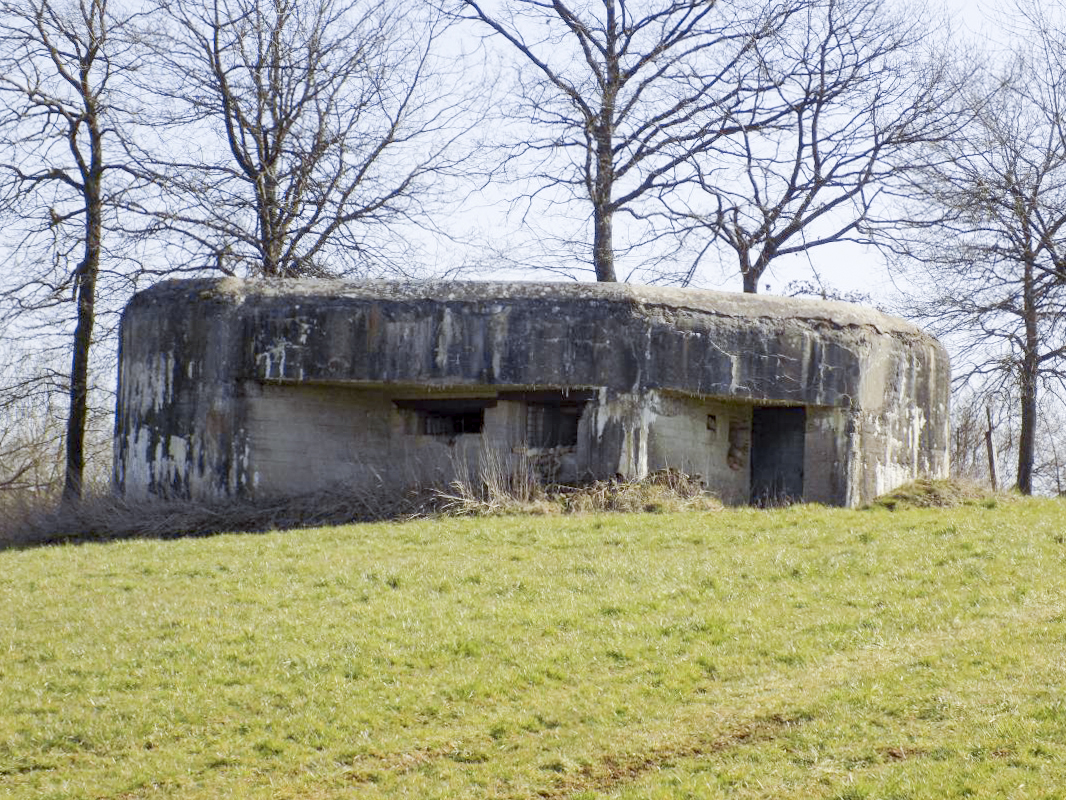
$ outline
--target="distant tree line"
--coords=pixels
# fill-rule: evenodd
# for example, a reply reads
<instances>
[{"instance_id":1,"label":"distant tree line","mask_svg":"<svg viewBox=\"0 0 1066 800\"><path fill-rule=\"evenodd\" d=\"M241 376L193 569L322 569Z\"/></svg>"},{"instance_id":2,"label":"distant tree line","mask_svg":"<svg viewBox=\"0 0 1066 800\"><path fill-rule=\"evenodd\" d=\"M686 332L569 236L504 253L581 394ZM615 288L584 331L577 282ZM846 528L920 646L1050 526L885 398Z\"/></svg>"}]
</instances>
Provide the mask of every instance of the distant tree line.
<instances>
[{"instance_id":1,"label":"distant tree line","mask_svg":"<svg viewBox=\"0 0 1066 800\"><path fill-rule=\"evenodd\" d=\"M63 442L63 498L73 504L83 493L94 409L106 404L117 312L137 287L166 276L210 273L256 278L419 276L440 271L440 242L499 268L687 286L725 270L752 293L788 258L847 241L880 248L914 296L905 311L943 335L956 354L958 380L1016 422L1017 486L1031 492L1041 410L1061 387L1066 156L1062 6L1020 0L1003 16L1005 41L964 45L930 9L896 0L424 0L147 0L0 0L0 220L7 247L0 288L6 360L0 356L0 487L21 487L56 461L34 455L26 411L55 408L58 393L65 395L65 425L39 425L46 449ZM464 239L454 224L471 196L510 204L533 240Z\"/></svg>"}]
</instances>

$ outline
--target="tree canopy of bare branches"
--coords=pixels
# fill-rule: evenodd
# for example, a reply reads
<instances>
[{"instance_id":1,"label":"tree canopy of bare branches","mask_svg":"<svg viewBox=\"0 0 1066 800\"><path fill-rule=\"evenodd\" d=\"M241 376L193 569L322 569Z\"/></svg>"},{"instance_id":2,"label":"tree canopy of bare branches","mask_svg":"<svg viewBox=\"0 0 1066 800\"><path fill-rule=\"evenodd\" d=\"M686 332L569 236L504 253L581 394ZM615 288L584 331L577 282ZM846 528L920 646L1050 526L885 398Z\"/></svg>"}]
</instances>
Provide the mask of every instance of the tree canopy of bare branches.
<instances>
[{"instance_id":1,"label":"tree canopy of bare branches","mask_svg":"<svg viewBox=\"0 0 1066 800\"><path fill-rule=\"evenodd\" d=\"M910 230L892 241L900 265L914 285L913 313L946 338L956 354L956 380L1015 399L1018 404L1017 485L1024 494L1032 492L1040 390L1061 388L1066 350L1066 146L1066 78L1040 51L1055 44L1032 30L1024 43L1018 43L1009 62L958 98L975 112L965 132L931 148L932 159L908 188Z\"/></svg>"},{"instance_id":2,"label":"tree canopy of bare branches","mask_svg":"<svg viewBox=\"0 0 1066 800\"><path fill-rule=\"evenodd\" d=\"M919 5L894 5L883 0L816 0L791 17L781 35L756 43L757 59L768 87L766 101L787 111L771 126L759 125L759 107L737 120L739 132L713 152L696 154L694 180L668 199L676 229L701 253L724 251L733 256L746 292L757 292L760 279L775 260L841 241L869 242L862 229L870 224L884 188L919 165L922 144L941 141L955 134L966 115L946 102L958 89L957 67L943 50L930 54L936 27ZM699 259L694 259L683 282L690 280Z\"/></svg>"},{"instance_id":3,"label":"tree canopy of bare branches","mask_svg":"<svg viewBox=\"0 0 1066 800\"><path fill-rule=\"evenodd\" d=\"M161 132L186 143L183 154L156 157L159 194L155 207L156 231L178 240L181 250L170 256L196 266L263 277L365 273L386 268L404 269L402 226L427 225L425 210L444 189L441 181L464 168L460 141L471 125L468 97L451 93L446 65L437 49L444 22L418 5L369 0L158 0L153 54L162 80L149 87L167 108Z\"/></svg>"},{"instance_id":4,"label":"tree canopy of bare branches","mask_svg":"<svg viewBox=\"0 0 1066 800\"><path fill-rule=\"evenodd\" d=\"M592 229L591 261L598 281L617 280L615 222L618 213L645 220L656 200L689 177L690 164L697 155L713 153L726 140L749 128L768 128L788 113L787 104L775 102L758 54L761 44L776 37L809 4L808 0L786 0L780 3L735 3L707 0L597 0L593 3L558 0L510 0L497 12L480 0L457 0L456 12L507 43L524 66L513 88L517 96L515 112L528 123L509 157L533 164L526 174L536 187L531 194L547 192L587 209Z\"/></svg>"},{"instance_id":5,"label":"tree canopy of bare branches","mask_svg":"<svg viewBox=\"0 0 1066 800\"><path fill-rule=\"evenodd\" d=\"M0 4L0 186L0 214L13 251L7 265L2 301L10 314L58 310L58 331L73 323L68 379L69 409L65 433L64 498L71 502L81 497L85 457L85 429L88 413L89 369L101 276L115 273L115 265L103 263L109 253L104 236L116 208L131 185L116 127L126 98L123 86L132 69L129 59L131 15L113 9L109 0L3 0Z\"/></svg>"}]
</instances>

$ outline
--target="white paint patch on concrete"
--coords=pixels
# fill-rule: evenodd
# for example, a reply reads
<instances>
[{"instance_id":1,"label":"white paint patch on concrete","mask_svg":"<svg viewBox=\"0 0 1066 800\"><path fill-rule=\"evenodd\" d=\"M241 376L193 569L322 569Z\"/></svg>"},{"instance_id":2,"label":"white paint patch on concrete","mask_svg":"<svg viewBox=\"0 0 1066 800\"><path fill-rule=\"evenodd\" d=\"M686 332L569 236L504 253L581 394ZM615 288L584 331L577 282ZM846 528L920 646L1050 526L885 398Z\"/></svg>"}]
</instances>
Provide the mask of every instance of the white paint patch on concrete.
<instances>
[{"instance_id":1,"label":"white paint patch on concrete","mask_svg":"<svg viewBox=\"0 0 1066 800\"><path fill-rule=\"evenodd\" d=\"M184 478L188 461L188 444L184 438L173 435L169 437L168 446L171 463L175 472Z\"/></svg>"},{"instance_id":2,"label":"white paint patch on concrete","mask_svg":"<svg viewBox=\"0 0 1066 800\"><path fill-rule=\"evenodd\" d=\"M453 333L452 315L450 310L445 306L442 314L435 349L435 362L437 367L442 371L446 369L448 362L448 355L452 341Z\"/></svg>"},{"instance_id":3,"label":"white paint patch on concrete","mask_svg":"<svg viewBox=\"0 0 1066 800\"><path fill-rule=\"evenodd\" d=\"M599 387L597 394L597 402L594 408L596 416L596 439L598 442L602 440L607 423L609 414L606 387Z\"/></svg>"}]
</instances>

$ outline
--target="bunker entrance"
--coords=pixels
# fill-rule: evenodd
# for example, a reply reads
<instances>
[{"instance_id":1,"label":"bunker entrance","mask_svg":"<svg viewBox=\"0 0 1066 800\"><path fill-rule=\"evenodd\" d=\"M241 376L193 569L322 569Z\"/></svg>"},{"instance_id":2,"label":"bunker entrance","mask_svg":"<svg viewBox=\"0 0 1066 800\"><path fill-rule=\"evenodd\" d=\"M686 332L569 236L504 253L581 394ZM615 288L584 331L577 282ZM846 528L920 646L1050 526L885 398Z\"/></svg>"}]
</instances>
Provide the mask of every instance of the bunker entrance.
<instances>
[{"instance_id":1,"label":"bunker entrance","mask_svg":"<svg viewBox=\"0 0 1066 800\"><path fill-rule=\"evenodd\" d=\"M751 504L763 507L784 504L801 500L803 495L803 484L804 444L806 421L806 409L802 407L768 407L753 408L751 443Z\"/></svg>"}]
</instances>

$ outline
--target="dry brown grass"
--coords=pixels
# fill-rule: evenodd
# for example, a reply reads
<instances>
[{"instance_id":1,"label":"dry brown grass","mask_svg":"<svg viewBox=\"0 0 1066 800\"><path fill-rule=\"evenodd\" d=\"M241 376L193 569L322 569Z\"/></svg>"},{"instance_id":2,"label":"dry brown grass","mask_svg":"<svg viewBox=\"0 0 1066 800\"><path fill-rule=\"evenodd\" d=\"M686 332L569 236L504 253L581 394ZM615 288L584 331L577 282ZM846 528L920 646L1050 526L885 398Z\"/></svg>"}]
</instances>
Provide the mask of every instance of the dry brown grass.
<instances>
[{"instance_id":1,"label":"dry brown grass","mask_svg":"<svg viewBox=\"0 0 1066 800\"><path fill-rule=\"evenodd\" d=\"M643 479L628 481L620 479L602 480L579 486L552 485L543 486L527 475L482 478L480 483L462 480L454 481L448 491L438 493L440 512L451 515L478 516L509 514L593 513L602 511L621 512L669 512L689 510L719 510L724 507L718 498L707 492L701 479L674 469L663 469L652 473Z\"/></svg>"},{"instance_id":2,"label":"dry brown grass","mask_svg":"<svg viewBox=\"0 0 1066 800\"><path fill-rule=\"evenodd\" d=\"M231 531L257 532L406 518L423 515L431 510L432 498L428 493L414 491L391 496L383 491L354 493L342 486L314 493L247 501L201 502L189 500L131 501L115 495L106 488L94 488L78 505L65 505L54 500L34 497L8 497L0 505L0 548L130 538L164 538L205 535Z\"/></svg>"},{"instance_id":3,"label":"dry brown grass","mask_svg":"<svg viewBox=\"0 0 1066 800\"><path fill-rule=\"evenodd\" d=\"M871 507L882 507L891 510L906 508L949 508L965 505L981 504L990 507L1001 501L1010 498L1009 494L992 491L988 488L976 483L955 479L936 480L923 478L905 484L877 498L871 503Z\"/></svg>"},{"instance_id":4,"label":"dry brown grass","mask_svg":"<svg viewBox=\"0 0 1066 800\"><path fill-rule=\"evenodd\" d=\"M105 484L89 490L79 505L65 505L48 496L10 494L0 498L0 548L132 538L166 538L207 535L229 531L258 532L444 515L459 516L590 513L600 511L633 512L661 512L722 509L721 501L706 492L700 479L674 470L662 470L636 481L599 481L580 487L542 485L528 468L506 472L488 469L471 479L454 481L446 490L416 486L400 493L382 487L374 491L355 492L344 486L293 496L212 502L185 500L131 501L113 494Z\"/></svg>"},{"instance_id":5,"label":"dry brown grass","mask_svg":"<svg viewBox=\"0 0 1066 800\"><path fill-rule=\"evenodd\" d=\"M130 501L112 494L105 484L88 490L86 500L75 506L63 505L50 495L6 493L0 496L0 548L131 538L164 538L207 535L232 531L255 532L435 516L494 516L524 514L577 514L603 512L640 512L663 513L692 510L715 511L724 507L719 499L707 491L701 479L674 469L659 470L640 480L601 480L578 486L544 485L527 465L507 471L483 463L475 476L454 481L445 489L415 486L401 493L385 490L354 492L344 485L309 494L240 501L201 502L189 500ZM971 504L992 507L1011 498L1011 494L995 493L979 485L956 480L916 480L883 495L869 506L894 510L906 508L948 508Z\"/></svg>"}]
</instances>

